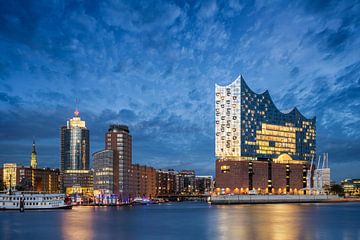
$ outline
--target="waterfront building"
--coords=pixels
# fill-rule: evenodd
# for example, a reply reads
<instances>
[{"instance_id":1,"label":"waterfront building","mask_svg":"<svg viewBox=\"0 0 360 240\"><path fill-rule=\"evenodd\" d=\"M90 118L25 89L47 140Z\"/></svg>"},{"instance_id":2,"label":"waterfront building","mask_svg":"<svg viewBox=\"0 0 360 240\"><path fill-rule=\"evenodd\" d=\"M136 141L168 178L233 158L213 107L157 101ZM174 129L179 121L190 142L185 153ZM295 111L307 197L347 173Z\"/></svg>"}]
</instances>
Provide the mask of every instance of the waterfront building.
<instances>
[{"instance_id":1,"label":"waterfront building","mask_svg":"<svg viewBox=\"0 0 360 240\"><path fill-rule=\"evenodd\" d=\"M5 189L11 189L16 187L17 183L17 164L15 163L4 163L3 166L1 173L2 171L2 179L4 186Z\"/></svg>"},{"instance_id":2,"label":"waterfront building","mask_svg":"<svg viewBox=\"0 0 360 240\"><path fill-rule=\"evenodd\" d=\"M15 163L4 163L2 168L0 168L0 179L3 183L5 189L15 189L26 191L33 191L51 193L58 193L60 190L60 184L59 180L60 173L59 169L41 168L37 168L38 163L37 158L37 154L36 150L35 141L33 141L32 148L30 163L30 166L19 166Z\"/></svg>"},{"instance_id":3,"label":"waterfront building","mask_svg":"<svg viewBox=\"0 0 360 240\"><path fill-rule=\"evenodd\" d=\"M65 191L66 194L77 194L91 196L93 195L93 171L91 170L73 170L69 169L64 171L63 180L63 184Z\"/></svg>"},{"instance_id":4,"label":"waterfront building","mask_svg":"<svg viewBox=\"0 0 360 240\"><path fill-rule=\"evenodd\" d=\"M59 179L60 173L59 169L41 168L35 168L23 166L19 166L15 163L4 163L2 168L0 168L0 176L2 176L2 181L5 189L17 189L25 191L33 191L51 193L59 193L60 189Z\"/></svg>"},{"instance_id":5,"label":"waterfront building","mask_svg":"<svg viewBox=\"0 0 360 240\"><path fill-rule=\"evenodd\" d=\"M145 166L137 164L133 164L131 165L130 176L130 196L131 198L138 197L144 197L148 198L155 197L156 195L156 171L153 167Z\"/></svg>"},{"instance_id":6,"label":"waterfront building","mask_svg":"<svg viewBox=\"0 0 360 240\"><path fill-rule=\"evenodd\" d=\"M261 193L297 193L301 189L306 188L306 173L309 168L309 161L315 157L316 151L316 118L305 118L296 108L287 113L280 112L273 102L268 91L258 94L252 91L245 82L241 75L234 82L225 86L215 85L215 144L216 166L216 192L221 193L247 193L251 190L256 190Z\"/></svg>"},{"instance_id":7,"label":"waterfront building","mask_svg":"<svg viewBox=\"0 0 360 240\"><path fill-rule=\"evenodd\" d=\"M345 196L360 196L360 179L346 179L342 181L341 180L341 184L344 190Z\"/></svg>"},{"instance_id":8,"label":"waterfront building","mask_svg":"<svg viewBox=\"0 0 360 240\"><path fill-rule=\"evenodd\" d=\"M119 194L119 189L118 185L119 183L118 176L119 178L118 163L118 159L115 155L113 150L103 150L94 153L93 156L94 181L94 195L105 194Z\"/></svg>"},{"instance_id":9,"label":"waterfront building","mask_svg":"<svg viewBox=\"0 0 360 240\"><path fill-rule=\"evenodd\" d=\"M119 195L120 200L124 202L129 201L130 195L130 174L132 162L132 137L129 130L128 126L124 125L114 124L109 127L108 131L105 135L105 149L114 151L114 160L117 165L115 170L118 180L116 178L116 184L114 192Z\"/></svg>"},{"instance_id":10,"label":"waterfront building","mask_svg":"<svg viewBox=\"0 0 360 240\"><path fill-rule=\"evenodd\" d=\"M61 163L61 183L62 191L68 194L77 193L87 193L91 191L93 185L92 178L92 172L89 168L89 150L90 146L89 137L89 131L86 127L85 121L81 120L78 109L74 113L74 117L67 121L67 125L62 127L61 128L61 145L60 149Z\"/></svg>"},{"instance_id":11,"label":"waterfront building","mask_svg":"<svg viewBox=\"0 0 360 240\"><path fill-rule=\"evenodd\" d=\"M159 169L157 170L156 171L156 194L157 196L161 196L174 195L179 194L180 190L178 186L179 186L179 179L178 172L172 169L167 170Z\"/></svg>"},{"instance_id":12,"label":"waterfront building","mask_svg":"<svg viewBox=\"0 0 360 240\"><path fill-rule=\"evenodd\" d=\"M212 176L196 176L195 179L195 193L198 194L208 194L213 191L213 180Z\"/></svg>"},{"instance_id":13,"label":"waterfront building","mask_svg":"<svg viewBox=\"0 0 360 240\"><path fill-rule=\"evenodd\" d=\"M94 193L97 197L100 194L112 194L121 202L128 202L137 197L154 197L156 194L156 171L154 168L137 164L132 164L132 138L128 126L119 124L111 124L105 136L105 150L98 151L93 154L94 166Z\"/></svg>"},{"instance_id":14,"label":"waterfront building","mask_svg":"<svg viewBox=\"0 0 360 240\"><path fill-rule=\"evenodd\" d=\"M180 194L193 194L195 191L195 171L193 170L183 170L178 173L179 182L179 186L178 189L177 189Z\"/></svg>"}]
</instances>

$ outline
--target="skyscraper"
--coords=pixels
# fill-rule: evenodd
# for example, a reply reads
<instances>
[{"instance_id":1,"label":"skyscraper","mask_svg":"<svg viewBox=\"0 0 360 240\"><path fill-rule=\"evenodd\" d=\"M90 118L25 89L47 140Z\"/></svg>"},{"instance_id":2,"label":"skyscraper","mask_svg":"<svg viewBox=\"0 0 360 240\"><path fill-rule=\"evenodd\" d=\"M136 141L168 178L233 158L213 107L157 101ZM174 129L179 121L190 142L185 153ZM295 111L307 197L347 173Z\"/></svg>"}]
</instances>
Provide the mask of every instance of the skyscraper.
<instances>
[{"instance_id":1,"label":"skyscraper","mask_svg":"<svg viewBox=\"0 0 360 240\"><path fill-rule=\"evenodd\" d=\"M30 164L31 168L36 169L37 167L37 155L35 145L35 140L33 140L32 149L31 158L31 162Z\"/></svg>"},{"instance_id":2,"label":"skyscraper","mask_svg":"<svg viewBox=\"0 0 360 240\"><path fill-rule=\"evenodd\" d=\"M130 195L130 172L132 164L132 137L127 125L119 125L113 124L112 126L111 124L105 137L105 150L114 150L114 162L118 163L118 168L115 170L118 170L118 179L114 180L119 182L115 184L117 189L114 190L115 193L119 193L121 201L127 201L131 197L135 197Z\"/></svg>"},{"instance_id":3,"label":"skyscraper","mask_svg":"<svg viewBox=\"0 0 360 240\"><path fill-rule=\"evenodd\" d=\"M68 121L66 126L61 127L61 176L62 190L68 193L72 193L76 192L80 193L84 193L92 191L92 173L89 169L89 150L90 146L89 139L89 131L86 127L85 121L82 121L79 115L79 111L77 109L74 113L74 117Z\"/></svg>"},{"instance_id":4,"label":"skyscraper","mask_svg":"<svg viewBox=\"0 0 360 240\"><path fill-rule=\"evenodd\" d=\"M94 192L95 196L100 197L111 194L117 195L119 202L126 202L130 201L136 197L152 197L156 195L156 171L154 168L137 164L132 164L132 138L128 126L124 125L114 124L109 127L108 131L105 135L105 150L98 151L93 154L94 166Z\"/></svg>"},{"instance_id":5,"label":"skyscraper","mask_svg":"<svg viewBox=\"0 0 360 240\"><path fill-rule=\"evenodd\" d=\"M316 118L309 119L305 117L295 108L287 113L280 112L273 102L268 91L258 94L252 91L245 82L241 75L234 82L225 86L215 85L215 153L217 160L217 187L224 188L230 191L241 188L249 190L254 188L266 191L272 191L275 186L283 192L303 187L304 176L303 172L307 169L308 161L315 157L316 149Z\"/></svg>"}]
</instances>

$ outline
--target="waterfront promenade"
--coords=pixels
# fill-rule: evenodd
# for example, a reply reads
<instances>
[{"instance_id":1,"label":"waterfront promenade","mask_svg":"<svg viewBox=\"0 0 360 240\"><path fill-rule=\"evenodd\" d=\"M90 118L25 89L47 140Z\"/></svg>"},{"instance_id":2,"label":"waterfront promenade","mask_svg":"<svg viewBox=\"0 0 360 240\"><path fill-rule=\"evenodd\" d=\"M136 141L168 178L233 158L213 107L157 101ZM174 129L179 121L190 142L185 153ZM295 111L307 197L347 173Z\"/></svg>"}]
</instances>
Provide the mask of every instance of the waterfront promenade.
<instances>
[{"instance_id":1,"label":"waterfront promenade","mask_svg":"<svg viewBox=\"0 0 360 240\"><path fill-rule=\"evenodd\" d=\"M215 196L211 196L210 201L213 204L257 204L278 203L314 203L334 201L342 201L342 199L336 195L217 195Z\"/></svg>"}]
</instances>

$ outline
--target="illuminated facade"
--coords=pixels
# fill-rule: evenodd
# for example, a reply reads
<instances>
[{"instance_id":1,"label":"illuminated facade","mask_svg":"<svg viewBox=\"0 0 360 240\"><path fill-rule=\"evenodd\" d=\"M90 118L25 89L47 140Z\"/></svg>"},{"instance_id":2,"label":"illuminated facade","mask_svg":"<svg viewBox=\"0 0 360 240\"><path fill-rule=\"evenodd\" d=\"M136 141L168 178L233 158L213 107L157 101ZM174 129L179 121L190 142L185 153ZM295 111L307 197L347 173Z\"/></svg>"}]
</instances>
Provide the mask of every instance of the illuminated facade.
<instances>
[{"instance_id":1,"label":"illuminated facade","mask_svg":"<svg viewBox=\"0 0 360 240\"><path fill-rule=\"evenodd\" d=\"M73 170L69 169L71 170L66 170L64 171L62 181L64 188L66 194L77 194L86 195L90 196L93 195L93 171L89 170Z\"/></svg>"},{"instance_id":2,"label":"illuminated facade","mask_svg":"<svg viewBox=\"0 0 360 240\"><path fill-rule=\"evenodd\" d=\"M62 188L64 192L74 192L74 188L75 190L81 189L80 193L81 192L88 192L88 190L92 185L92 173L89 169L89 131L86 127L85 121L82 121L79 115L79 111L77 109L74 113L74 117L68 121L66 126L61 127L61 168ZM88 176L91 175L91 178Z\"/></svg>"},{"instance_id":3,"label":"illuminated facade","mask_svg":"<svg viewBox=\"0 0 360 240\"><path fill-rule=\"evenodd\" d=\"M116 187L115 193L119 194L121 201L125 202L129 200L130 196L130 174L132 162L132 137L129 130L128 126L124 125L118 125L114 124L109 127L108 131L105 136L105 149L114 151L114 160L117 164L115 172L117 172Z\"/></svg>"},{"instance_id":4,"label":"illuminated facade","mask_svg":"<svg viewBox=\"0 0 360 240\"><path fill-rule=\"evenodd\" d=\"M145 197L150 198L156 196L156 170L152 167L136 164L132 164L130 172L130 188L129 192L131 197Z\"/></svg>"},{"instance_id":5,"label":"illuminated facade","mask_svg":"<svg viewBox=\"0 0 360 240\"><path fill-rule=\"evenodd\" d=\"M3 178L2 180L5 188L7 189L11 188L15 188L17 181L17 167L16 163L4 163L3 166L2 173L3 171Z\"/></svg>"},{"instance_id":6,"label":"illuminated facade","mask_svg":"<svg viewBox=\"0 0 360 240\"><path fill-rule=\"evenodd\" d=\"M118 169L118 165L117 160L114 154L114 151L110 150L104 150L93 153L93 157L94 179L94 195L105 194L119 194L118 187L118 175L119 177Z\"/></svg>"},{"instance_id":7,"label":"illuminated facade","mask_svg":"<svg viewBox=\"0 0 360 240\"><path fill-rule=\"evenodd\" d=\"M342 181L341 180L341 184L344 190L345 196L360 196L360 179L346 179Z\"/></svg>"},{"instance_id":8,"label":"illuminated facade","mask_svg":"<svg viewBox=\"0 0 360 240\"><path fill-rule=\"evenodd\" d=\"M31 160L30 164L31 168L32 168L36 169L37 167L37 155L35 145L35 140L33 140L32 151L31 156Z\"/></svg>"},{"instance_id":9,"label":"illuminated facade","mask_svg":"<svg viewBox=\"0 0 360 240\"><path fill-rule=\"evenodd\" d=\"M5 163L1 169L0 167L0 174L3 178L4 188L9 190L9 188L22 190L29 191L33 191L51 193L57 193L60 191L59 178L60 172L58 169L40 168L36 168L22 166L18 166L14 163Z\"/></svg>"},{"instance_id":10,"label":"illuminated facade","mask_svg":"<svg viewBox=\"0 0 360 240\"><path fill-rule=\"evenodd\" d=\"M216 164L216 181L218 190L222 192L235 192L246 192L253 189L269 193L278 193L289 192L306 187L306 173L310 160L316 156L316 118L307 119L295 108L287 113L280 112L273 102L268 91L260 94L255 93L248 86L240 75L234 82L225 86L215 85L215 154L217 159Z\"/></svg>"},{"instance_id":11,"label":"illuminated facade","mask_svg":"<svg viewBox=\"0 0 360 240\"><path fill-rule=\"evenodd\" d=\"M216 85L215 100L215 150L217 159L249 160L270 159L274 160L278 158L283 154L289 155L292 160L301 161L309 161L315 156L316 148L316 129L315 127L316 119L307 119L295 108L288 113L281 113L274 104L270 96L268 90L261 94L255 93L248 87L241 75L235 81L226 86L222 86Z\"/></svg>"}]
</instances>

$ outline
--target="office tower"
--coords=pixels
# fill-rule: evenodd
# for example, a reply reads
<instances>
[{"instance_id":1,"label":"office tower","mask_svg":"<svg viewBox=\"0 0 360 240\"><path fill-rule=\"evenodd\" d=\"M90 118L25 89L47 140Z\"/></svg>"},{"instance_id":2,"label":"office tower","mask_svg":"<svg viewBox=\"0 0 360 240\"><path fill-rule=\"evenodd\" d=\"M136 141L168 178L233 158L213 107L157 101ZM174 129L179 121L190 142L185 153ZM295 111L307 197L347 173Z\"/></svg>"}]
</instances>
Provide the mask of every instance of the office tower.
<instances>
[{"instance_id":1,"label":"office tower","mask_svg":"<svg viewBox=\"0 0 360 240\"><path fill-rule=\"evenodd\" d=\"M75 193L88 194L92 191L93 177L92 172L89 168L89 150L90 146L89 139L89 131L86 127L85 121L82 121L79 115L79 111L77 109L74 113L74 117L68 120L66 126L61 127L61 176L62 190L69 194Z\"/></svg>"},{"instance_id":2,"label":"office tower","mask_svg":"<svg viewBox=\"0 0 360 240\"><path fill-rule=\"evenodd\" d=\"M280 112L273 102L268 91L258 94L253 91L248 86L240 75L234 82L225 86L215 85L215 153L217 161L216 184L217 190L223 192L247 192L253 189L266 192L273 192L280 193L297 191L306 186L306 174L308 163L316 155L316 118L309 119L305 117L295 108L287 113Z\"/></svg>"},{"instance_id":3,"label":"office tower","mask_svg":"<svg viewBox=\"0 0 360 240\"><path fill-rule=\"evenodd\" d=\"M114 150L114 158L118 165L119 176L118 177L118 183L116 191L119 195L120 200L124 202L135 196L131 196L130 191L130 173L132 162L132 137L129 131L128 126L124 125L118 125L114 124L109 127L108 131L105 136L105 150Z\"/></svg>"},{"instance_id":4,"label":"office tower","mask_svg":"<svg viewBox=\"0 0 360 240\"><path fill-rule=\"evenodd\" d=\"M93 153L93 157L94 181L94 196L108 194L119 194L119 172L118 167L119 169L118 159L114 153L116 153L112 150L104 150Z\"/></svg>"}]
</instances>

